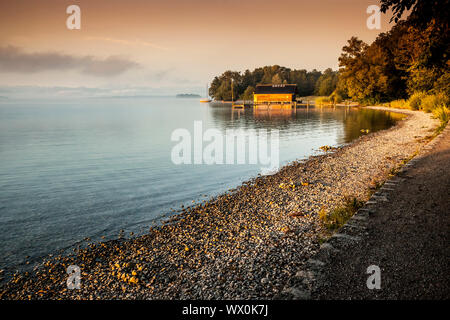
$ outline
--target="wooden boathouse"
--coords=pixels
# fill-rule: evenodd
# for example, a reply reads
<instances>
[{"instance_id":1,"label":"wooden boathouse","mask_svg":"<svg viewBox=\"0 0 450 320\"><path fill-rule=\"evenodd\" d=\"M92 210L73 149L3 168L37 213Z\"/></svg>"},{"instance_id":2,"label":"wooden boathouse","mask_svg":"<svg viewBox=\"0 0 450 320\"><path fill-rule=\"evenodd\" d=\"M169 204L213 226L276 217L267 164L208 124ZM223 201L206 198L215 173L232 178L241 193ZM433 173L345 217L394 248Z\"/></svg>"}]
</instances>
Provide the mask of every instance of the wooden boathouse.
<instances>
[{"instance_id":1,"label":"wooden boathouse","mask_svg":"<svg viewBox=\"0 0 450 320\"><path fill-rule=\"evenodd\" d=\"M257 85L254 94L254 105L264 105L268 106L277 105L281 106L283 105L287 105L291 106L295 104L298 91L296 84L271 84L267 85Z\"/></svg>"}]
</instances>

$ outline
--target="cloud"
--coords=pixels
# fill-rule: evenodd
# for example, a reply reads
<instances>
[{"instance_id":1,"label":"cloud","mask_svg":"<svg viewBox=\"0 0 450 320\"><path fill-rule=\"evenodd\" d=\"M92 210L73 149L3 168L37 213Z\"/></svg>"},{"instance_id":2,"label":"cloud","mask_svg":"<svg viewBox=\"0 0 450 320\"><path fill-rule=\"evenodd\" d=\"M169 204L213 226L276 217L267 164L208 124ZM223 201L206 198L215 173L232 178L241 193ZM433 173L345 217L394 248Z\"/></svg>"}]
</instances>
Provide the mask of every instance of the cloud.
<instances>
[{"instance_id":1,"label":"cloud","mask_svg":"<svg viewBox=\"0 0 450 320\"><path fill-rule=\"evenodd\" d=\"M121 74L130 69L139 65L135 62L120 56L111 56L105 59L100 59L93 56L74 56L57 52L27 53L20 48L11 46L0 47L0 72L27 73L33 73L45 71L50 71L77 70L85 74L101 77L107 77Z\"/></svg>"}]
</instances>

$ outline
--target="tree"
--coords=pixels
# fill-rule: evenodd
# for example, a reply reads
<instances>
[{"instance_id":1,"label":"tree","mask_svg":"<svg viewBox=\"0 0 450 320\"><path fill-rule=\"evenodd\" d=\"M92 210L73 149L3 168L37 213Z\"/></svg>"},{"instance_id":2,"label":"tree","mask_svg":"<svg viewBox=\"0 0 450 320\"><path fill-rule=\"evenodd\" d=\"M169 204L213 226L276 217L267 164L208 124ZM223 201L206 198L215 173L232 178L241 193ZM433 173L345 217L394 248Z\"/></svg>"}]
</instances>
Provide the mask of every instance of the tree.
<instances>
[{"instance_id":1,"label":"tree","mask_svg":"<svg viewBox=\"0 0 450 320\"><path fill-rule=\"evenodd\" d=\"M243 93L244 90L242 82L242 77L239 72L231 71L225 71L222 75L214 78L211 84L209 91L210 96L217 100L224 100L229 101L232 97L232 92L231 83L233 80L233 92L235 97Z\"/></svg>"},{"instance_id":2,"label":"tree","mask_svg":"<svg viewBox=\"0 0 450 320\"><path fill-rule=\"evenodd\" d=\"M348 45L343 48L343 53L339 59L340 73L340 82L345 88L348 95L352 98L360 101L369 100L373 100L382 101L405 95L405 88L404 81L401 79L399 70L396 69L390 50L389 34L381 34L373 44L369 46L356 38L349 39Z\"/></svg>"},{"instance_id":3,"label":"tree","mask_svg":"<svg viewBox=\"0 0 450 320\"><path fill-rule=\"evenodd\" d=\"M336 88L338 80L338 72L333 71L330 67L323 72L317 81L315 85L315 93L316 95L325 96L329 96Z\"/></svg>"},{"instance_id":4,"label":"tree","mask_svg":"<svg viewBox=\"0 0 450 320\"><path fill-rule=\"evenodd\" d=\"M282 80L279 74L276 74L272 77L271 84L282 84Z\"/></svg>"},{"instance_id":5,"label":"tree","mask_svg":"<svg viewBox=\"0 0 450 320\"><path fill-rule=\"evenodd\" d=\"M381 0L383 13L390 8L394 11L394 17L400 18L405 10L411 10L411 14L406 21L400 21L391 30L401 31L396 33L401 35L395 39L393 48L395 49L394 57L397 68L402 71L406 84L407 91L410 95L417 91L447 91L443 81L449 77L450 35L448 23L449 19L448 15L450 0L433 0L429 1L419 0ZM393 35L397 34L393 31Z\"/></svg>"},{"instance_id":6,"label":"tree","mask_svg":"<svg viewBox=\"0 0 450 320\"><path fill-rule=\"evenodd\" d=\"M436 24L449 27L448 26L449 17L448 10L450 4L450 0L380 0L381 4L381 12L386 13L389 9L393 11L393 15L391 18L391 22L393 21L398 22L406 11L411 10L410 13L409 20L411 24L417 27L422 27L427 25L434 20Z\"/></svg>"},{"instance_id":7,"label":"tree","mask_svg":"<svg viewBox=\"0 0 450 320\"><path fill-rule=\"evenodd\" d=\"M337 86L338 90L343 91L352 98L360 100L389 100L405 98L417 91L427 91L431 92L448 91L448 83L450 64L449 60L450 52L450 33L448 29L448 19L442 18L448 15L447 7L449 0L433 0L429 1L417 0L381 0L382 12L392 8L394 14L393 19L397 24L388 32L379 34L377 38L370 46L354 37L348 41L348 45L343 47L343 52L339 59L340 72ZM412 13L406 20L399 20L407 9Z\"/></svg>"},{"instance_id":8,"label":"tree","mask_svg":"<svg viewBox=\"0 0 450 320\"><path fill-rule=\"evenodd\" d=\"M240 99L245 100L253 100L253 96L255 89L254 87L250 86L249 85L241 96Z\"/></svg>"}]
</instances>

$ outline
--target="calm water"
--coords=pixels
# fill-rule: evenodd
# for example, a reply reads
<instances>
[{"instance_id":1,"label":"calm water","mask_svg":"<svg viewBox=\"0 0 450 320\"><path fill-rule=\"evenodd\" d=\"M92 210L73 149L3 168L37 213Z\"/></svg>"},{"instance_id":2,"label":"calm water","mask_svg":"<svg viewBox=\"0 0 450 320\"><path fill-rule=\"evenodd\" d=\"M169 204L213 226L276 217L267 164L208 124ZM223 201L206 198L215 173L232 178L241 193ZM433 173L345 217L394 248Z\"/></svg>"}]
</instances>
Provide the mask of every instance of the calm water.
<instances>
[{"instance_id":1,"label":"calm water","mask_svg":"<svg viewBox=\"0 0 450 320\"><path fill-rule=\"evenodd\" d=\"M263 128L276 128L280 130L280 164L310 156L322 145L341 145L359 137L361 129L380 130L393 125L395 116L386 112L339 108L335 110L303 109L273 112L262 111L257 113L250 109L233 111L229 106L209 106L192 99L153 98L149 99L89 99L77 101L1 102L0 108L0 268L18 267L26 260L36 261L46 254L73 247L88 236L95 241L104 236L108 239L117 237L119 231L140 233L181 205L189 205L194 200L201 200L236 186L260 172L260 165L174 165L171 161L171 149L176 143L170 140L172 130L185 127L192 133L194 120L203 120L203 128L216 128L224 132L228 128L258 129Z\"/></svg>"}]
</instances>

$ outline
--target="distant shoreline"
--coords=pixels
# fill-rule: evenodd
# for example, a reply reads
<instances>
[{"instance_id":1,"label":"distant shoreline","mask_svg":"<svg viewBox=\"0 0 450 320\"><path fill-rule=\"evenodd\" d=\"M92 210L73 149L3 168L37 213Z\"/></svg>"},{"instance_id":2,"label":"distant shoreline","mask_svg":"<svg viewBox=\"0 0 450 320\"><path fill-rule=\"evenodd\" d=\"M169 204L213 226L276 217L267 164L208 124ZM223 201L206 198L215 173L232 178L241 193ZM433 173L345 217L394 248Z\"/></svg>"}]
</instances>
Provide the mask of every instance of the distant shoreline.
<instances>
[{"instance_id":1,"label":"distant shoreline","mask_svg":"<svg viewBox=\"0 0 450 320\"><path fill-rule=\"evenodd\" d=\"M176 98L201 98L201 96L197 94L178 94L177 93Z\"/></svg>"}]
</instances>

